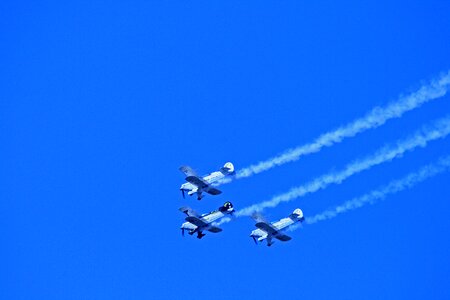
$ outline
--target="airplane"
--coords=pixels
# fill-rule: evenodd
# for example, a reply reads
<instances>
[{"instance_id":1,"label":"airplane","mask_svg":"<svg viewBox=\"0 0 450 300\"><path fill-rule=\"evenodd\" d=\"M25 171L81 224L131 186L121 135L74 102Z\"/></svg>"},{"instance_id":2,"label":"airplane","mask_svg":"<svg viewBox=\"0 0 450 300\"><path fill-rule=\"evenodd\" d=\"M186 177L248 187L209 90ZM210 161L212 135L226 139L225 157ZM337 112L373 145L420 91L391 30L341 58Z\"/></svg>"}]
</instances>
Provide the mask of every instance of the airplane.
<instances>
[{"instance_id":1,"label":"airplane","mask_svg":"<svg viewBox=\"0 0 450 300\"><path fill-rule=\"evenodd\" d=\"M275 242L271 239L275 238L281 241L288 241L292 238L284 234L281 230L286 228L298 222L303 222L304 220L303 212L297 207L289 217L270 223L266 221L259 215L254 215L253 218L258 222L254 225L259 229L252 230L250 237L252 237L255 243L262 242L263 240L267 240L267 246L270 246Z\"/></svg>"},{"instance_id":2,"label":"airplane","mask_svg":"<svg viewBox=\"0 0 450 300\"><path fill-rule=\"evenodd\" d=\"M187 230L190 235L197 233L197 238L201 239L205 235L202 231L209 231L215 233L221 232L223 230L215 225L214 226L214 222L227 215L233 214L234 210L233 206L231 202L225 202L219 209L205 214L200 215L189 207L183 207L178 209L187 215L186 219L185 217L186 222L182 224L181 228L183 237L184 235L184 231Z\"/></svg>"},{"instance_id":3,"label":"airplane","mask_svg":"<svg viewBox=\"0 0 450 300\"><path fill-rule=\"evenodd\" d=\"M185 178L187 182L181 185L180 189L184 199L186 190L189 196L191 196L196 193L197 195L197 199L200 200L205 196L202 193L203 191L212 195L217 195L222 192L216 188L212 186L212 183L216 182L222 179L227 176L234 175L235 173L233 164L231 162L227 162L219 171L216 171L204 176L200 177L188 166L182 166L178 169L183 172L187 177Z\"/></svg>"}]
</instances>

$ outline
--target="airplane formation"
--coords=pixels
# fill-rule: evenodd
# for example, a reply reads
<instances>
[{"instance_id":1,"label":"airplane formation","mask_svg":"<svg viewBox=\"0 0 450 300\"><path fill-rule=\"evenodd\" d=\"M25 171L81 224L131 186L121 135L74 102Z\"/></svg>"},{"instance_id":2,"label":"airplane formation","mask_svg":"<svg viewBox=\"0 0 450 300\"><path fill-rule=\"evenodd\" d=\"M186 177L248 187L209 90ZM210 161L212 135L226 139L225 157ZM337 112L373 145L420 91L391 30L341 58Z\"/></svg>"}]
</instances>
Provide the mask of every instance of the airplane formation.
<instances>
[{"instance_id":1,"label":"airplane formation","mask_svg":"<svg viewBox=\"0 0 450 300\"><path fill-rule=\"evenodd\" d=\"M197 194L197 200L201 200L205 196L203 192L214 195L223 193L213 185L226 177L235 175L234 165L228 161L223 167L216 171L204 176L198 176L190 166L181 166L179 170L185 174L187 182L181 185L180 188L184 199L186 193L190 196ZM205 231L216 233L223 231L218 225L217 221L226 216L232 215L235 211L232 203L228 201L216 210L208 213L200 214L189 207L181 207L179 210L187 215L184 222L181 226L182 236L187 231L189 235L197 234L198 240L205 236ZM278 221L272 222L266 221L262 215L258 214L253 214L252 218L256 221L256 229L251 232L250 236L256 244L265 240L270 247L274 242L274 239L285 242L292 239L282 231L296 223L304 221L303 211L297 207L289 216Z\"/></svg>"},{"instance_id":2,"label":"airplane formation","mask_svg":"<svg viewBox=\"0 0 450 300\"><path fill-rule=\"evenodd\" d=\"M269 170L273 167L298 160L302 156L318 152L323 148L337 144L347 138L353 137L369 129L374 129L384 124L389 120L402 117L406 112L419 108L425 103L445 96L450 88L450 72L448 71L427 85L423 85L416 91L384 106L378 106L374 108L365 115L333 130L320 135L313 142L304 144L263 161L240 170L236 176L238 178L248 177ZM315 192L331 184L339 184L351 176L380 164L391 161L416 148L425 146L432 141L444 138L450 134L450 119L448 116L434 121L432 126L428 125L423 127L407 138L397 141L394 145L386 146L363 158L349 164L343 169L322 175L303 185L291 188L288 192L274 196L272 199L244 208L235 215L239 216L250 215L255 208L266 207L274 207L280 203L289 201L303 196L307 193ZM332 209L327 210L308 219L308 223L331 218L377 199L411 186L446 169L450 165L448 157L441 159L437 166L427 166L418 173L412 173L400 180L393 181L380 190L376 190L359 198L353 199ZM189 166L183 166L179 168L185 175L186 183L181 185L180 190L184 199L186 193L190 196L195 194L200 201L206 194L215 195L223 193L216 187L222 183L232 181L226 176L233 176L236 172L232 163L228 162L217 171L204 176L198 176ZM184 207L180 209L187 217L181 227L182 235L186 230L191 235L196 234L200 240L208 232L216 233L223 230L217 226L228 221L225 217L233 214L235 210L231 202L226 202L218 210L204 214L198 214L190 208ZM274 222L268 222L262 216L254 214L256 228L249 234L255 243L266 241L268 246L272 245L275 240L288 241L292 239L282 231L294 224L305 221L303 213L298 207L287 217Z\"/></svg>"}]
</instances>

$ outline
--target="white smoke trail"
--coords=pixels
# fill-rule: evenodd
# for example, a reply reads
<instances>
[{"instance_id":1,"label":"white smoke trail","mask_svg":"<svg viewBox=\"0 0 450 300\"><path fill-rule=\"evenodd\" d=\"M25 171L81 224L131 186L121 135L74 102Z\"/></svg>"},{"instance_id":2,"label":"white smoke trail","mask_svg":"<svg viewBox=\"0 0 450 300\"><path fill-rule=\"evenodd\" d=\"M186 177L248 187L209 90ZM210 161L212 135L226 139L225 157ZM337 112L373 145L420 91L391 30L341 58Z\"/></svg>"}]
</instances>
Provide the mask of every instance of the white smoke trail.
<instances>
[{"instance_id":1,"label":"white smoke trail","mask_svg":"<svg viewBox=\"0 0 450 300\"><path fill-rule=\"evenodd\" d=\"M394 146L384 147L377 151L373 154L349 164L342 170L338 172L331 172L321 176L304 185L296 187L285 193L276 196L269 200L245 208L237 212L235 216L248 216L257 211L261 211L266 208L277 206L280 202L287 202L310 193L323 189L332 183L339 184L349 177L362 171L401 156L407 151L411 151L418 147L425 147L428 142L445 137L450 133L450 115L434 122L431 126L424 126L412 136L404 140L398 141Z\"/></svg>"},{"instance_id":2,"label":"white smoke trail","mask_svg":"<svg viewBox=\"0 0 450 300\"><path fill-rule=\"evenodd\" d=\"M224 217L218 222L216 222L212 225L216 226L220 226L222 224L230 222L233 219L229 217Z\"/></svg>"},{"instance_id":3,"label":"white smoke trail","mask_svg":"<svg viewBox=\"0 0 450 300\"><path fill-rule=\"evenodd\" d=\"M353 122L321 135L312 142L289 150L282 154L242 169L238 170L235 177L237 179L245 178L268 170L274 167L298 160L302 156L314 153L319 151L324 147L329 147L337 143L340 143L343 139L354 136L369 129L377 128L389 120L401 117L404 113L419 107L423 104L442 97L446 94L450 84L450 70L439 78L433 81L428 85L423 86L415 92L406 96L402 97L398 100L390 103L383 107L375 107L363 117L355 120ZM229 177L220 181L219 184L229 183L233 180Z\"/></svg>"},{"instance_id":4,"label":"white smoke trail","mask_svg":"<svg viewBox=\"0 0 450 300\"><path fill-rule=\"evenodd\" d=\"M392 181L388 184L376 190L374 190L360 197L348 201L332 209L327 210L312 217L305 218L305 222L308 224L313 224L325 220L333 218L339 215L354 209L359 208L367 204L373 204L380 200L384 200L387 195L392 194L411 188L417 184L427 179L444 172L450 170L450 155L441 159L436 163L425 166L419 170L411 173L401 179Z\"/></svg>"}]
</instances>

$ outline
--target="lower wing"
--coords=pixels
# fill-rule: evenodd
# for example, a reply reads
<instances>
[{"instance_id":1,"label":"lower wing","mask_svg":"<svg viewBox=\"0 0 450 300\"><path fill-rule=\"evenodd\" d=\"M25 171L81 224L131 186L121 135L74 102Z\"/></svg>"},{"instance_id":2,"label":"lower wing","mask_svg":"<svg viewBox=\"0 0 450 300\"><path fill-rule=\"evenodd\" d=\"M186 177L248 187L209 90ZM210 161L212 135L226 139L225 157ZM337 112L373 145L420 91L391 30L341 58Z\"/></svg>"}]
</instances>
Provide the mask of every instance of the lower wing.
<instances>
[{"instance_id":1,"label":"lower wing","mask_svg":"<svg viewBox=\"0 0 450 300\"><path fill-rule=\"evenodd\" d=\"M210 226L210 228L206 229L209 231L215 233L221 232L222 230L221 228L214 226Z\"/></svg>"},{"instance_id":2,"label":"lower wing","mask_svg":"<svg viewBox=\"0 0 450 300\"><path fill-rule=\"evenodd\" d=\"M287 241L291 240L291 237L288 236L284 234L277 234L279 235L275 235L274 237L281 241Z\"/></svg>"},{"instance_id":3,"label":"lower wing","mask_svg":"<svg viewBox=\"0 0 450 300\"><path fill-rule=\"evenodd\" d=\"M217 195L222 193L221 191L213 187L210 186L206 188L205 187L204 191L212 195Z\"/></svg>"}]
</instances>

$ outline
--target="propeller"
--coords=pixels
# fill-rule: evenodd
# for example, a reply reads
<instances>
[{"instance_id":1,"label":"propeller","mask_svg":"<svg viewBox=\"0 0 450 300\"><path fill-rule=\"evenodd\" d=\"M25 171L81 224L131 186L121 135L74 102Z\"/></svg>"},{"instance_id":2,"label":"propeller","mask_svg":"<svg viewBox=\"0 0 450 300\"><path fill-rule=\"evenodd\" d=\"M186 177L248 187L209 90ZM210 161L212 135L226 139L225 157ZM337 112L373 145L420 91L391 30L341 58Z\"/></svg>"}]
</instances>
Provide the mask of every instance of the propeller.
<instances>
[{"instance_id":1,"label":"propeller","mask_svg":"<svg viewBox=\"0 0 450 300\"><path fill-rule=\"evenodd\" d=\"M253 235L252 238L257 246L257 244L258 244L256 239Z\"/></svg>"},{"instance_id":2,"label":"propeller","mask_svg":"<svg viewBox=\"0 0 450 300\"><path fill-rule=\"evenodd\" d=\"M181 229L182 233L183 238L184 236L184 228Z\"/></svg>"},{"instance_id":3,"label":"propeller","mask_svg":"<svg viewBox=\"0 0 450 300\"><path fill-rule=\"evenodd\" d=\"M185 193L183 189L181 189L182 195L185 200Z\"/></svg>"}]
</instances>

